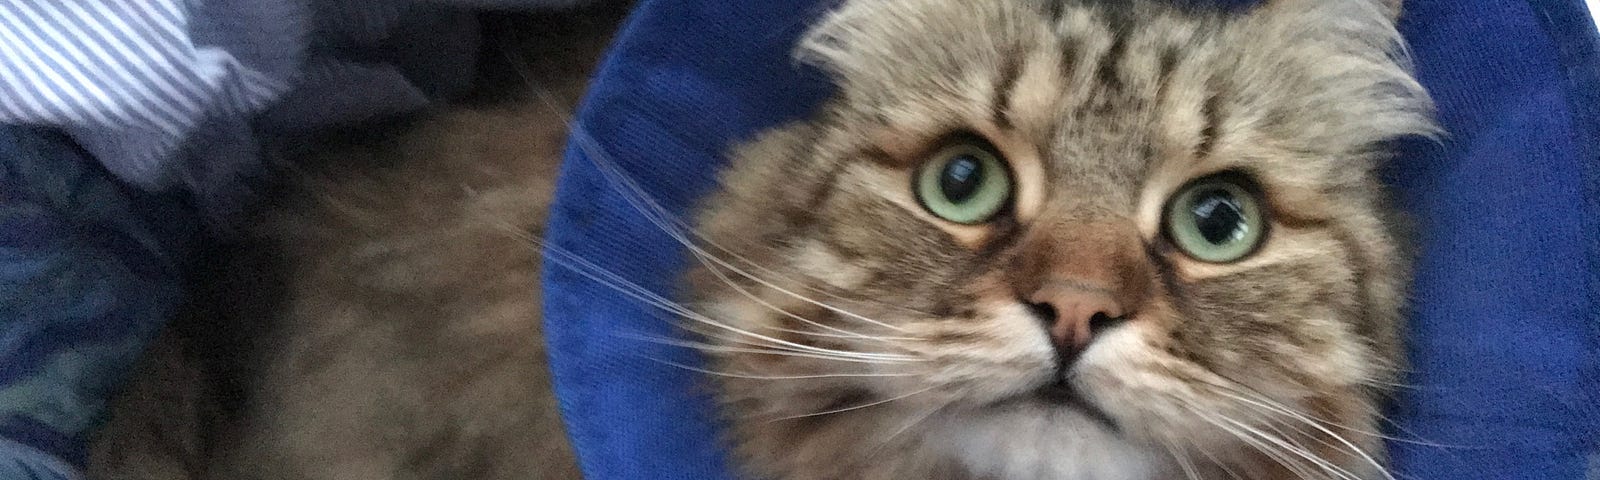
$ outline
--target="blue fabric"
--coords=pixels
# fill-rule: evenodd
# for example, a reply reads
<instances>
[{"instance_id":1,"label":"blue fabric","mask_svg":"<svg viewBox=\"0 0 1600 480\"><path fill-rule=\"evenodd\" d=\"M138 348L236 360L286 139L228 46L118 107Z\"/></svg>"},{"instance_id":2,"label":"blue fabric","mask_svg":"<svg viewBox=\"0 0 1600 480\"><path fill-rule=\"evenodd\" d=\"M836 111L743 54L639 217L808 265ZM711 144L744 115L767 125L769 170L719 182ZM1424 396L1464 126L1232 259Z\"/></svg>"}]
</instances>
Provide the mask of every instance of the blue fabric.
<instances>
[{"instance_id":1,"label":"blue fabric","mask_svg":"<svg viewBox=\"0 0 1600 480\"><path fill-rule=\"evenodd\" d=\"M63 135L40 129L0 126L0 478L72 478L83 459L82 442L104 413L105 402L120 386L147 342L175 311L181 299L183 260L199 228L194 212L172 198L154 196L123 187L111 174Z\"/></svg>"},{"instance_id":2,"label":"blue fabric","mask_svg":"<svg viewBox=\"0 0 1600 480\"><path fill-rule=\"evenodd\" d=\"M1410 336L1415 364L1403 397L1390 413L1395 467L1402 478L1449 480L1513 479L1579 480L1600 461L1600 321L1596 274L1600 269L1600 172L1600 63L1595 32L1579 0L1410 0L1403 30L1412 42L1420 76L1439 101L1441 121L1451 134L1440 144L1409 142L1389 175L1424 229ZM650 222L598 165L617 165L665 209L681 217L711 185L725 149L757 132L803 115L828 93L827 81L789 61L789 49L804 26L827 8L824 2L750 2L727 0L645 0L621 34L579 114L579 130L566 162L548 233L552 260L570 252L654 292L670 297L684 261L682 247ZM546 330L558 396L588 479L730 478L703 378L662 362L696 365L698 359L684 349L635 340L639 335L672 336L674 319L573 269L553 264L545 272Z\"/></svg>"},{"instance_id":3,"label":"blue fabric","mask_svg":"<svg viewBox=\"0 0 1600 480\"><path fill-rule=\"evenodd\" d=\"M1418 304L1410 337L1415 386L1394 414L1404 428L1394 434L1454 446L1439 448L1403 442L1393 444L1395 459L1405 473L1426 479L1579 479L1600 447L1600 324L1597 291L1597 171L1600 166L1600 65L1597 34L1584 8L1576 1L1537 0L1533 1L1416 1L1403 28L1413 45L1419 76L1439 103L1439 119L1451 136L1443 145L1412 145L1393 170L1403 203L1421 220L1423 252L1413 292Z\"/></svg>"}]
</instances>

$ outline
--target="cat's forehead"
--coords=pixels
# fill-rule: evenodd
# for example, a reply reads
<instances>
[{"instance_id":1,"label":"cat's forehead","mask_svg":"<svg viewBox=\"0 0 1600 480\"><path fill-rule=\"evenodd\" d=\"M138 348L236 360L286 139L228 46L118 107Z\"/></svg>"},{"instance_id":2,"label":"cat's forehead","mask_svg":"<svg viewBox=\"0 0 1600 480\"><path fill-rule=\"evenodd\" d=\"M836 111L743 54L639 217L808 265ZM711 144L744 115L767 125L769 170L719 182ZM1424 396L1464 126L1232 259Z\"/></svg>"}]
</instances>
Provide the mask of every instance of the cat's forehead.
<instances>
[{"instance_id":1,"label":"cat's forehead","mask_svg":"<svg viewBox=\"0 0 1600 480\"><path fill-rule=\"evenodd\" d=\"M955 129L976 131L1012 155L1032 157L1052 180L1084 193L1129 198L1156 159L1184 155L1204 143L1207 99L1213 97L1225 52L1216 39L1226 22L1221 14L1178 10L1147 2L1039 2L1017 1L953 2L900 0L854 3L815 31L802 47L802 55L815 57L834 73L844 99L843 108L880 131L878 142L909 151Z\"/></svg>"},{"instance_id":2,"label":"cat's forehead","mask_svg":"<svg viewBox=\"0 0 1600 480\"><path fill-rule=\"evenodd\" d=\"M839 90L829 116L845 137L857 137L900 157L906 165L950 132L973 132L995 144L1010 161L1043 174L1049 192L1076 192L1071 198L1104 200L1108 207L1149 209L1144 197L1174 188L1186 179L1230 169L1250 171L1261 183L1329 192L1357 181L1376 160L1375 145L1400 135L1432 133L1427 95L1407 72L1400 39L1387 3L1361 0L1275 0L1249 10L1226 12L1151 0L996 0L992 1L876 0L848 2L813 28L798 46L797 55L829 72Z\"/></svg>"}]
</instances>

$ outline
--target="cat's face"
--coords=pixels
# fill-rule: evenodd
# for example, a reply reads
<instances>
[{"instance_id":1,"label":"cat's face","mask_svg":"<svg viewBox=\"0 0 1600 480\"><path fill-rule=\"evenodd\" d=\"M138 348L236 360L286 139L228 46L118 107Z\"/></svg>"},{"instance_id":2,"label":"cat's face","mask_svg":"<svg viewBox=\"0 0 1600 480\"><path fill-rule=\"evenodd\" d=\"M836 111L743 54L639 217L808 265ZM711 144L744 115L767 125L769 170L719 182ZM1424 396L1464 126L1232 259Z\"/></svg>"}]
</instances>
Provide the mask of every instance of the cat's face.
<instances>
[{"instance_id":1,"label":"cat's face","mask_svg":"<svg viewBox=\"0 0 1600 480\"><path fill-rule=\"evenodd\" d=\"M1223 465L1245 477L1299 472L1335 479L1332 468L1372 475L1367 455L1380 462L1375 409L1400 360L1397 334L1404 273L1372 170L1383 141L1429 131L1426 96L1391 54L1397 42L1389 9L1370 0L1287 0L1232 14L1164 7L1153 2L872 0L849 3L823 21L803 42L798 55L832 73L840 91L812 120L779 129L739 151L699 222L709 253L727 261L690 277L705 336L740 452L751 469L785 477L920 471L883 465L900 461L946 466L924 470L1012 478L1064 474L1123 479L1185 463Z\"/></svg>"}]
</instances>

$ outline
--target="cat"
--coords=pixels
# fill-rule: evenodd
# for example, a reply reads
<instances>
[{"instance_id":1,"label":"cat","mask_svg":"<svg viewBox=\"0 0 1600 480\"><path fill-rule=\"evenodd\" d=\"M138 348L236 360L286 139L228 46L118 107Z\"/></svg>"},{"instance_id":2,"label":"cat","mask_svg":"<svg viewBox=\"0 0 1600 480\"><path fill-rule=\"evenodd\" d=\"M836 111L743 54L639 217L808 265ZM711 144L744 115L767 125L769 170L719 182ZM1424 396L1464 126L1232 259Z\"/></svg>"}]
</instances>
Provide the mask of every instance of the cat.
<instances>
[{"instance_id":1,"label":"cat","mask_svg":"<svg viewBox=\"0 0 1600 480\"><path fill-rule=\"evenodd\" d=\"M692 223L707 261L685 273L686 334L698 336L737 466L747 476L780 480L887 479L1387 479L1379 413L1404 363L1399 335L1407 266L1382 187L1373 173L1393 138L1433 134L1428 96L1410 75L1395 24L1400 5L1382 0L1275 0L1233 12L1152 0L848 0L817 22L796 47L796 57L831 75L838 92L813 115L733 148L718 189L703 201ZM290 195L252 230L274 247L265 264L283 272L282 304L265 306L274 326L253 338L233 408L152 401L201 375L161 346L94 449L102 478L355 479L404 478L578 478L553 405L538 335L537 239L566 127L542 100L448 113L379 143L318 153L329 167L301 172ZM138 475L141 421L163 408L186 410L175 417L231 417L217 427L182 425L177 450L189 456L162 476ZM572 106L585 75L548 79L558 106Z\"/></svg>"},{"instance_id":2,"label":"cat","mask_svg":"<svg viewBox=\"0 0 1600 480\"><path fill-rule=\"evenodd\" d=\"M1387 143L1399 137L1433 135L1428 96L1409 73L1395 22L1400 6L1374 0L1276 0L1233 13L1150 0L989 1L865 0L845 3L803 36L796 55L831 75L838 93L810 119L777 129L738 151L696 223L712 254L747 261L705 262L689 275L693 305L720 328L701 328L737 459L758 479L917 479L1386 478L1379 412L1404 363L1399 335L1407 269L1384 193L1373 173Z\"/></svg>"}]
</instances>

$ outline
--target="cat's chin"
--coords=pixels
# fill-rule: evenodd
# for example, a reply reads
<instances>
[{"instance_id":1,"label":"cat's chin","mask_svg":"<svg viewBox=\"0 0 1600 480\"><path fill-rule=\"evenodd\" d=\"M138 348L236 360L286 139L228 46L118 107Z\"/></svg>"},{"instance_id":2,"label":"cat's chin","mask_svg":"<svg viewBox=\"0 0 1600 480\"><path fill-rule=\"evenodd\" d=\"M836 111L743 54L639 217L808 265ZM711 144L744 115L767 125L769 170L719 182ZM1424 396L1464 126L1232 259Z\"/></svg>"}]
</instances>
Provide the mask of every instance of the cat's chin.
<instances>
[{"instance_id":1,"label":"cat's chin","mask_svg":"<svg viewBox=\"0 0 1600 480\"><path fill-rule=\"evenodd\" d=\"M1070 390L1046 388L990 405L981 412L961 416L940 427L949 430L938 433L949 439L950 453L975 472L987 478L1017 479L1060 478L1103 480L1140 480L1160 478L1169 471L1168 456L1137 442L1123 438L1104 413Z\"/></svg>"},{"instance_id":2,"label":"cat's chin","mask_svg":"<svg viewBox=\"0 0 1600 480\"><path fill-rule=\"evenodd\" d=\"M1100 424L1108 431L1116 434L1119 430L1116 423L1109 414L1081 393L1078 388L1063 380L1059 380L1044 385L1013 401L1031 402L1038 403L1047 408L1053 408L1073 410Z\"/></svg>"}]
</instances>

